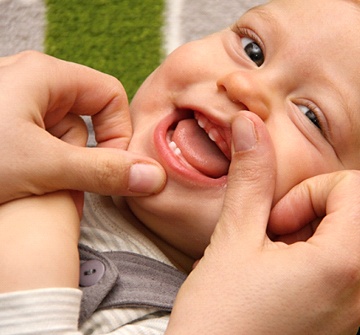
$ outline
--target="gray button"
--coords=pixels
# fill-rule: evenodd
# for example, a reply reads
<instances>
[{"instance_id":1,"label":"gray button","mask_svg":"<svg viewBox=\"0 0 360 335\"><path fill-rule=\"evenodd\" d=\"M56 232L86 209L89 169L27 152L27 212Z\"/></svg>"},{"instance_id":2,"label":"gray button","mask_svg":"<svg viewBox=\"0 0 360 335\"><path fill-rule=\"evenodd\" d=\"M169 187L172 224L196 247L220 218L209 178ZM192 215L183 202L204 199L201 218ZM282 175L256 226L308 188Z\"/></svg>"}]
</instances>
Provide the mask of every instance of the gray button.
<instances>
[{"instance_id":1,"label":"gray button","mask_svg":"<svg viewBox=\"0 0 360 335\"><path fill-rule=\"evenodd\" d=\"M88 260L81 264L80 269L80 285L81 287L85 287L92 286L99 282L104 275L105 273L105 266L101 261L97 260Z\"/></svg>"}]
</instances>

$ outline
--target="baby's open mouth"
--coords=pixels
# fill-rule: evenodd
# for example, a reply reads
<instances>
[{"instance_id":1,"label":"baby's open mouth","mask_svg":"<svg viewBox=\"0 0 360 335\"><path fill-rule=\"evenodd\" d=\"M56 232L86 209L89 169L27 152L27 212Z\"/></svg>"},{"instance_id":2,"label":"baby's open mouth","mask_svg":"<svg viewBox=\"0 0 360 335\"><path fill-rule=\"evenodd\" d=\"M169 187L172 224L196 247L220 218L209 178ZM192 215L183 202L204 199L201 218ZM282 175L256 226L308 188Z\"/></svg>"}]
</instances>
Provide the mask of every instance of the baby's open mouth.
<instances>
[{"instance_id":1,"label":"baby's open mouth","mask_svg":"<svg viewBox=\"0 0 360 335\"><path fill-rule=\"evenodd\" d=\"M219 178L228 174L231 154L230 143L230 131L218 126L213 123L203 115L197 112L190 113L191 117L181 120L175 124L169 129L168 136L169 146L184 164L188 164L203 174L211 178Z\"/></svg>"}]
</instances>

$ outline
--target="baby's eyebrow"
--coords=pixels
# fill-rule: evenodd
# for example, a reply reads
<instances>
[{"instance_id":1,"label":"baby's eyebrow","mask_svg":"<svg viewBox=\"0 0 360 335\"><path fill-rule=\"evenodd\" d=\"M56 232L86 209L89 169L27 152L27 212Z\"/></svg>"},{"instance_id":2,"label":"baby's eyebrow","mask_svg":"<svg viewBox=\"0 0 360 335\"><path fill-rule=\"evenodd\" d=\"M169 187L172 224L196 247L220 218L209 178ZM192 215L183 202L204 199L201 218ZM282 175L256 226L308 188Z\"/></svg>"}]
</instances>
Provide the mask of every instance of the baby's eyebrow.
<instances>
[{"instance_id":1,"label":"baby's eyebrow","mask_svg":"<svg viewBox=\"0 0 360 335\"><path fill-rule=\"evenodd\" d=\"M252 8L247 11L244 15L244 16L249 15L255 15L259 17L264 23L269 26L274 33L280 33L281 29L279 22L273 12L271 12L268 8L263 5L259 5Z\"/></svg>"},{"instance_id":2,"label":"baby's eyebrow","mask_svg":"<svg viewBox=\"0 0 360 335\"><path fill-rule=\"evenodd\" d=\"M269 24L276 24L277 22L277 21L274 16L274 15L269 9L264 7L265 6L257 6L248 11L250 12L259 16L260 16L263 20L268 21Z\"/></svg>"}]
</instances>

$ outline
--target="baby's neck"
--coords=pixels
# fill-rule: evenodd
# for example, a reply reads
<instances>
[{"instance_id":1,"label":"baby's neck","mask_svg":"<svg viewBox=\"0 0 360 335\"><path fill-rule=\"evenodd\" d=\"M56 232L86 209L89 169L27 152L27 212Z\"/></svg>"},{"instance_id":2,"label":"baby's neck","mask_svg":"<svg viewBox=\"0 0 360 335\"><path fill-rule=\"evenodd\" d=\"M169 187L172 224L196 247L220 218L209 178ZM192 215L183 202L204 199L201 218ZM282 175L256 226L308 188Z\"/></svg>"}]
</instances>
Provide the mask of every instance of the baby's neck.
<instances>
[{"instance_id":1,"label":"baby's neck","mask_svg":"<svg viewBox=\"0 0 360 335\"><path fill-rule=\"evenodd\" d=\"M177 268L181 271L188 273L192 270L194 260L183 253L162 239L148 228L145 224L138 219L128 206L124 197L113 197L114 203L119 210L123 213L124 217L126 217L128 222L134 227L143 235L156 245L156 246L173 264Z\"/></svg>"}]
</instances>

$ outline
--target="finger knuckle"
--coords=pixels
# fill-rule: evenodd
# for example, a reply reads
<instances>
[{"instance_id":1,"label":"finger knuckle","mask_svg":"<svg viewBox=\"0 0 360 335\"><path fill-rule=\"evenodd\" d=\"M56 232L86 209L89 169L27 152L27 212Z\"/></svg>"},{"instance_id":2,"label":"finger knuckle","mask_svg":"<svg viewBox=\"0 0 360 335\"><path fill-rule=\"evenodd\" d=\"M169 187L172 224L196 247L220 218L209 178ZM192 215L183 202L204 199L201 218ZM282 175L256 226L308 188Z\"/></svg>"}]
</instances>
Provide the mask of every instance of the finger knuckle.
<instances>
[{"instance_id":1,"label":"finger knuckle","mask_svg":"<svg viewBox=\"0 0 360 335\"><path fill-rule=\"evenodd\" d=\"M126 106L128 102L128 98L125 89L119 80L114 77L110 76L109 77L109 90L110 90L109 94L112 98L110 103L113 105L118 106L118 109L121 109L122 106Z\"/></svg>"},{"instance_id":2,"label":"finger knuckle","mask_svg":"<svg viewBox=\"0 0 360 335\"><path fill-rule=\"evenodd\" d=\"M341 275L341 279L345 287L353 287L354 285L358 285L360 281L360 274L359 259L358 259L354 257L346 257L341 263L338 270L336 271Z\"/></svg>"},{"instance_id":3,"label":"finger knuckle","mask_svg":"<svg viewBox=\"0 0 360 335\"><path fill-rule=\"evenodd\" d=\"M339 182L342 182L347 185L360 185L360 171L354 170L343 170L345 171L340 171L338 174L338 178Z\"/></svg>"},{"instance_id":4,"label":"finger knuckle","mask_svg":"<svg viewBox=\"0 0 360 335\"><path fill-rule=\"evenodd\" d=\"M356 191L360 188L360 171L350 170L346 171L341 171L338 177L338 182L336 186L337 190L337 196L341 199L346 199L346 205L352 208L351 213L355 215L359 215L360 207L360 193Z\"/></svg>"},{"instance_id":5,"label":"finger knuckle","mask_svg":"<svg viewBox=\"0 0 360 335\"><path fill-rule=\"evenodd\" d=\"M360 280L360 257L356 255L350 255L342 250L340 251L328 252L326 257L318 262L320 265L318 269L321 275L323 283L328 285L332 290L337 289L342 292L344 288L350 289L359 286Z\"/></svg>"},{"instance_id":6,"label":"finger knuckle","mask_svg":"<svg viewBox=\"0 0 360 335\"><path fill-rule=\"evenodd\" d=\"M33 64L38 64L42 62L49 57L39 51L33 50L26 50L21 52L17 55L18 61L23 62L30 65Z\"/></svg>"},{"instance_id":7,"label":"finger knuckle","mask_svg":"<svg viewBox=\"0 0 360 335\"><path fill-rule=\"evenodd\" d=\"M111 97L110 101L111 103L115 103L117 102L122 105L126 102L128 102L127 94L125 89L121 82L115 77L109 74L99 72L90 68L87 68L88 71L96 71L105 84L103 88L106 92L107 96ZM84 65L80 67L84 68Z\"/></svg>"}]
</instances>

